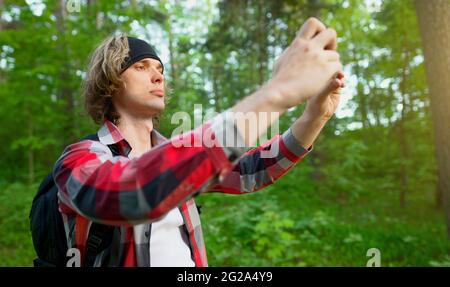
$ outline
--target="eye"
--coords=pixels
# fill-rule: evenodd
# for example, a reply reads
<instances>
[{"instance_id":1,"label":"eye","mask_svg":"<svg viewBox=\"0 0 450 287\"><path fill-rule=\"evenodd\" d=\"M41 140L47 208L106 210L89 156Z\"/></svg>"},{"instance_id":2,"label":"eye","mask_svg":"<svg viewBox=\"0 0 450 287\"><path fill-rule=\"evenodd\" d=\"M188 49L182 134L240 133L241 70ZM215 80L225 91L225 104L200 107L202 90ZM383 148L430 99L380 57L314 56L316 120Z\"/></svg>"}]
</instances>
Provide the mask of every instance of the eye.
<instances>
[{"instance_id":1,"label":"eye","mask_svg":"<svg viewBox=\"0 0 450 287\"><path fill-rule=\"evenodd\" d=\"M139 70L145 70L145 66L141 64L140 64L136 66L136 69Z\"/></svg>"}]
</instances>

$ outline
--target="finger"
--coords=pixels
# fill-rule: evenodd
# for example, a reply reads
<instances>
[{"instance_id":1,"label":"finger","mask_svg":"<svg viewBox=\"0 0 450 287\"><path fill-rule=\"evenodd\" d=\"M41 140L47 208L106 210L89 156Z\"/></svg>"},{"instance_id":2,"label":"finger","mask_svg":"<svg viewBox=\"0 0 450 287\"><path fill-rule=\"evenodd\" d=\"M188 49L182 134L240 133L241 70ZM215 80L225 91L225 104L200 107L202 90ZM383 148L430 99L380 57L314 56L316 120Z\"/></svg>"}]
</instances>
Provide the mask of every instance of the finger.
<instances>
[{"instance_id":1,"label":"finger","mask_svg":"<svg viewBox=\"0 0 450 287\"><path fill-rule=\"evenodd\" d=\"M330 90L330 92L334 91L342 86L342 82L339 79L335 78L330 81L330 86L329 84Z\"/></svg>"},{"instance_id":2,"label":"finger","mask_svg":"<svg viewBox=\"0 0 450 287\"><path fill-rule=\"evenodd\" d=\"M337 80L339 84L339 88L341 88L345 87L345 81L342 79L336 78L336 80Z\"/></svg>"},{"instance_id":3,"label":"finger","mask_svg":"<svg viewBox=\"0 0 450 287\"><path fill-rule=\"evenodd\" d=\"M319 97L324 97L328 96L328 95L341 87L341 83L340 82L337 78L332 78L334 79L331 79L326 87L320 95Z\"/></svg>"},{"instance_id":4,"label":"finger","mask_svg":"<svg viewBox=\"0 0 450 287\"><path fill-rule=\"evenodd\" d=\"M297 33L296 39L297 38L302 38L307 40L312 38L317 34L325 30L326 30L326 28L324 24L317 19L312 17L305 22Z\"/></svg>"},{"instance_id":5,"label":"finger","mask_svg":"<svg viewBox=\"0 0 450 287\"><path fill-rule=\"evenodd\" d=\"M314 39L320 46L327 50L336 50L337 48L337 34L335 30L330 28L327 29L319 33Z\"/></svg>"},{"instance_id":6,"label":"finger","mask_svg":"<svg viewBox=\"0 0 450 287\"><path fill-rule=\"evenodd\" d=\"M325 59L328 61L339 61L340 57L339 53L335 52L337 51L330 50L326 50L324 51L323 51L325 55Z\"/></svg>"},{"instance_id":7,"label":"finger","mask_svg":"<svg viewBox=\"0 0 450 287\"><path fill-rule=\"evenodd\" d=\"M342 75L343 73L343 67L341 62L337 61L332 61L334 62L328 62L328 68L331 70L329 70L332 76L329 78L339 78L341 73Z\"/></svg>"},{"instance_id":8,"label":"finger","mask_svg":"<svg viewBox=\"0 0 450 287\"><path fill-rule=\"evenodd\" d=\"M345 75L343 71L339 71L336 78L340 81L341 85L341 88L344 88L345 86Z\"/></svg>"}]
</instances>

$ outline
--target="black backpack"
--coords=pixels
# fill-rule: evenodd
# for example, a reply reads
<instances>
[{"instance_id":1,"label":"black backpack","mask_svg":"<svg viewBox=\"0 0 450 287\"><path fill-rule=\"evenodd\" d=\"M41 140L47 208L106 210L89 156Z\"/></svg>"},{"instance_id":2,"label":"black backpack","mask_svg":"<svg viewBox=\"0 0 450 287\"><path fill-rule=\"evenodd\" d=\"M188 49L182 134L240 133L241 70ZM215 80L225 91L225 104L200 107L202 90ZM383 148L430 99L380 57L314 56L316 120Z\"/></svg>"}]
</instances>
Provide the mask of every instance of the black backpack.
<instances>
[{"instance_id":1,"label":"black backpack","mask_svg":"<svg viewBox=\"0 0 450 287\"><path fill-rule=\"evenodd\" d=\"M58 208L58 189L54 181L52 172L45 177L39 187L38 191L33 200L29 217L30 221L30 229L32 236L33 244L38 257L33 262L35 267L65 267L68 261L67 252L68 248L62 216ZM105 225L93 222L91 226L87 239L85 260L83 266L93 266L96 256L111 244L114 231L114 226ZM82 139L99 141L97 134L93 134ZM110 146L109 146L114 156L119 154Z\"/></svg>"}]
</instances>

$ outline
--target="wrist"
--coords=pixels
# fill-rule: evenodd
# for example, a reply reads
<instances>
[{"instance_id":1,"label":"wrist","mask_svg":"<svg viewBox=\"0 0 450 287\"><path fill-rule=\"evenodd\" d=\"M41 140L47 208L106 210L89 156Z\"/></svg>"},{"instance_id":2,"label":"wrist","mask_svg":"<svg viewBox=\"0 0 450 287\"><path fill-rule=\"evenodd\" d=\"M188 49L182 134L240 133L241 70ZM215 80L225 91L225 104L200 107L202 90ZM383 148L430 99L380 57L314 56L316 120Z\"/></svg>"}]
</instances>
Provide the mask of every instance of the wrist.
<instances>
[{"instance_id":1,"label":"wrist","mask_svg":"<svg viewBox=\"0 0 450 287\"><path fill-rule=\"evenodd\" d=\"M235 115L235 121L237 129L245 139L246 146L252 146L262 134L266 133L268 127L275 123L278 118L287 110L274 102L273 94L274 92L268 85L264 85L252 94L236 104L231 110Z\"/></svg>"},{"instance_id":2,"label":"wrist","mask_svg":"<svg viewBox=\"0 0 450 287\"><path fill-rule=\"evenodd\" d=\"M306 149L308 149L311 147L323 128L327 122L317 117L311 117L305 114L301 116L301 117L297 119L291 127L292 133L300 145Z\"/></svg>"},{"instance_id":3,"label":"wrist","mask_svg":"<svg viewBox=\"0 0 450 287\"><path fill-rule=\"evenodd\" d=\"M306 124L307 124L315 126L323 126L328 122L329 118L324 115L320 114L312 113L308 111L308 109L307 108L301 116L300 116L299 120Z\"/></svg>"},{"instance_id":4,"label":"wrist","mask_svg":"<svg viewBox=\"0 0 450 287\"><path fill-rule=\"evenodd\" d=\"M277 111L283 113L287 111L287 110L291 107L286 104L286 98L279 89L276 84L275 84L271 81L269 81L262 86L259 91L264 95L263 97L267 104Z\"/></svg>"}]
</instances>

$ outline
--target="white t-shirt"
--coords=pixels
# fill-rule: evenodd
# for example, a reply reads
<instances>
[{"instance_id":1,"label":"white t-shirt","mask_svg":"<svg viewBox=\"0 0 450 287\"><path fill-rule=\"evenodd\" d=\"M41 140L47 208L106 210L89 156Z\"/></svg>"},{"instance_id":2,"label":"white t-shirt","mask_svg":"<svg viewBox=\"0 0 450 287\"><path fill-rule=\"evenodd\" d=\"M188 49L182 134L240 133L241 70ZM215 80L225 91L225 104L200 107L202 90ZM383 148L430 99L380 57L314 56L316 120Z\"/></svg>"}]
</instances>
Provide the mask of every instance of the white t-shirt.
<instances>
[{"instance_id":1,"label":"white t-shirt","mask_svg":"<svg viewBox=\"0 0 450 287\"><path fill-rule=\"evenodd\" d=\"M191 257L191 253L190 248L183 239L181 232L181 228L184 224L182 216L178 208L176 207L170 211L161 219L152 223L149 247L150 259L150 267L195 267L195 264ZM134 226L134 231L137 239L144 231L144 224Z\"/></svg>"}]
</instances>

